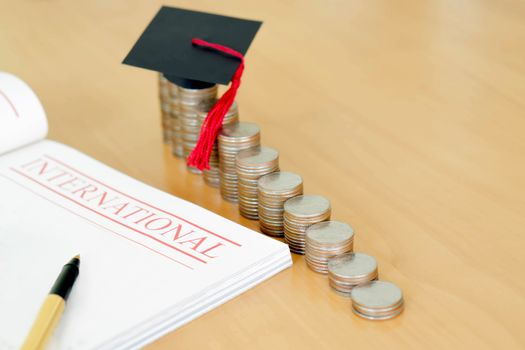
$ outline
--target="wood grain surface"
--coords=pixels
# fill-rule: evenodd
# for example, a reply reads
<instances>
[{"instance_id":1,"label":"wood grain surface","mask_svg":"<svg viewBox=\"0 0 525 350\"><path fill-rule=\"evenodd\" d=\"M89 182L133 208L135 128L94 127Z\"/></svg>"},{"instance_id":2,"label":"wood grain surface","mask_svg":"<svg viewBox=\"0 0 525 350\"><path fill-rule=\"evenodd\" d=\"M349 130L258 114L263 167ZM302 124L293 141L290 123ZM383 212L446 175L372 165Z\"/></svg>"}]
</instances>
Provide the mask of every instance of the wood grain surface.
<instances>
[{"instance_id":1,"label":"wood grain surface","mask_svg":"<svg viewBox=\"0 0 525 350\"><path fill-rule=\"evenodd\" d=\"M167 4L265 21L247 57L247 66L238 101L242 120L256 122L261 126L263 143L281 150L281 169L299 173L305 180L305 193L326 195L332 201L334 219L350 223L356 229L355 249L374 255L379 260L380 278L397 283L405 292L406 310L399 318L384 322L369 322L352 314L349 301L330 291L326 278L307 269L302 257L295 256L293 267L152 344L149 349L390 349L525 348L525 90L525 5L524 1L390 0L306 1L172 1ZM50 123L50 138L70 145L138 179L255 229L258 223L240 218L236 206L221 200L217 190L206 186L201 177L186 172L183 160L173 158L161 140L156 74L119 64L161 4L157 1L0 1L0 69L19 75L34 88L46 108Z\"/></svg>"}]
</instances>

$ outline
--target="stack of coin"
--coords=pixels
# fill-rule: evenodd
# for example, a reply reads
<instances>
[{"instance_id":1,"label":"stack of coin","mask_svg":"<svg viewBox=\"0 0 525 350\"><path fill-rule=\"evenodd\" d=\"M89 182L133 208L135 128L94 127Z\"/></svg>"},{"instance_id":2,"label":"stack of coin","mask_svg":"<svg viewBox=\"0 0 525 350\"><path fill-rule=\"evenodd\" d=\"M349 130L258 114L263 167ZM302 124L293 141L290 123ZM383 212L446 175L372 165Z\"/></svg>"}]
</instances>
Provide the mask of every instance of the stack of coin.
<instances>
[{"instance_id":1,"label":"stack of coin","mask_svg":"<svg viewBox=\"0 0 525 350\"><path fill-rule=\"evenodd\" d=\"M330 219L331 211L330 201L325 197L317 195L302 195L287 200L284 205L284 212L283 216L284 222L284 238L290 249L293 253L304 254L305 250L305 233L307 228L312 225Z\"/></svg>"},{"instance_id":2,"label":"stack of coin","mask_svg":"<svg viewBox=\"0 0 525 350\"><path fill-rule=\"evenodd\" d=\"M352 303L352 308L355 314L364 318L372 320L384 320L392 318L400 314L404 308L404 300L402 290L393 283L384 281L374 281L354 287L351 293Z\"/></svg>"},{"instance_id":3,"label":"stack of coin","mask_svg":"<svg viewBox=\"0 0 525 350\"><path fill-rule=\"evenodd\" d=\"M172 83L169 84L170 104L170 118L171 142L171 146L172 154L178 157L183 157L183 149L182 128L180 118L180 106L179 87Z\"/></svg>"},{"instance_id":4,"label":"stack of coin","mask_svg":"<svg viewBox=\"0 0 525 350\"><path fill-rule=\"evenodd\" d=\"M333 257L353 250L353 244L354 232L351 226L345 223L334 221L326 221L310 226L306 231L305 260L308 266L313 270L320 273L327 273L328 269L327 264L329 259Z\"/></svg>"},{"instance_id":5,"label":"stack of coin","mask_svg":"<svg viewBox=\"0 0 525 350\"><path fill-rule=\"evenodd\" d=\"M199 137L202 123L198 120L198 108L203 108L203 104L212 105L216 98L217 92L217 84L211 87L200 89L192 89L179 87L179 116L181 125L183 146L183 154L185 159L187 159L195 147ZM200 174L202 172L196 168L192 167L188 167L188 170L194 173Z\"/></svg>"},{"instance_id":6,"label":"stack of coin","mask_svg":"<svg viewBox=\"0 0 525 350\"><path fill-rule=\"evenodd\" d=\"M328 270L329 284L333 289L342 294L348 296L355 286L377 279L378 275L378 266L375 258L367 254L356 252L357 253L350 252L331 258L328 262Z\"/></svg>"},{"instance_id":7,"label":"stack of coin","mask_svg":"<svg viewBox=\"0 0 525 350\"><path fill-rule=\"evenodd\" d=\"M238 202L238 192L236 168L235 163L237 154L243 150L260 146L260 130L257 124L248 122L240 122L224 126L220 131L218 137L219 163L220 185L220 191L223 198L228 201L233 202Z\"/></svg>"},{"instance_id":8,"label":"stack of coin","mask_svg":"<svg viewBox=\"0 0 525 350\"><path fill-rule=\"evenodd\" d=\"M299 175L289 172L276 172L259 177L257 190L258 192L258 211L260 228L262 232L268 235L278 237L282 237L284 232L283 218L284 208L284 204L288 199L303 194L303 180Z\"/></svg>"},{"instance_id":9,"label":"stack of coin","mask_svg":"<svg viewBox=\"0 0 525 350\"><path fill-rule=\"evenodd\" d=\"M259 178L264 175L279 171L279 152L272 148L262 146L258 148L250 149L239 152L236 159L236 171L238 178L239 210L242 216L254 220L258 219L258 202L257 183Z\"/></svg>"},{"instance_id":10,"label":"stack of coin","mask_svg":"<svg viewBox=\"0 0 525 350\"><path fill-rule=\"evenodd\" d=\"M219 187L220 182L219 167L219 159L218 142L216 141L211 152L209 162L210 166L210 170L204 170L203 175L205 182L209 185L213 187ZM234 102L224 117L222 124L223 127L227 125L234 124L239 122L239 118L238 109L236 102ZM201 126L210 110L215 104L216 100L211 103L206 103L199 105L198 110L198 119Z\"/></svg>"},{"instance_id":11,"label":"stack of coin","mask_svg":"<svg viewBox=\"0 0 525 350\"><path fill-rule=\"evenodd\" d=\"M163 136L163 142L167 144L171 142L171 131L169 123L170 123L170 104L169 81L160 73L158 77L159 79L159 96L161 108L161 121Z\"/></svg>"}]
</instances>

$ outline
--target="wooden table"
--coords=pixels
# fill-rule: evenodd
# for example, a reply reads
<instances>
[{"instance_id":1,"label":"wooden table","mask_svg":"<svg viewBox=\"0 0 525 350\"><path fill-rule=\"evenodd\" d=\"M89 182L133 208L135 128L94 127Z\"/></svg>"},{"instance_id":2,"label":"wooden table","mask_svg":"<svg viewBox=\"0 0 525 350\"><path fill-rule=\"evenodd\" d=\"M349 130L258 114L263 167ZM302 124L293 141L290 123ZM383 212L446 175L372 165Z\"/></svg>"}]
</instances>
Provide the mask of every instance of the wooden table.
<instances>
[{"instance_id":1,"label":"wooden table","mask_svg":"<svg viewBox=\"0 0 525 350\"><path fill-rule=\"evenodd\" d=\"M270 0L256 2L238 1L172 1L173 5L266 21L247 57L247 68L238 100L243 121L256 121L262 128L263 143L281 150L281 168L304 176L306 193L325 195L332 200L334 219L351 223L356 230L356 250L373 254L379 261L380 277L402 286L407 301L403 316L382 323L362 320L351 313L349 301L330 291L326 278L307 269L302 257L294 256L295 266L154 343L150 349L320 349L524 348L525 344L525 214L525 3L518 1L422 1L418 0L286 1ZM156 74L119 64L161 4L157 1L138 1L4 1L0 3L0 69L15 73L31 84L42 99L50 120L50 138L69 144L126 173L254 229L258 224L241 218L235 205L222 201L217 190L206 186L200 177L186 172L183 160L173 158L161 140Z\"/></svg>"}]
</instances>

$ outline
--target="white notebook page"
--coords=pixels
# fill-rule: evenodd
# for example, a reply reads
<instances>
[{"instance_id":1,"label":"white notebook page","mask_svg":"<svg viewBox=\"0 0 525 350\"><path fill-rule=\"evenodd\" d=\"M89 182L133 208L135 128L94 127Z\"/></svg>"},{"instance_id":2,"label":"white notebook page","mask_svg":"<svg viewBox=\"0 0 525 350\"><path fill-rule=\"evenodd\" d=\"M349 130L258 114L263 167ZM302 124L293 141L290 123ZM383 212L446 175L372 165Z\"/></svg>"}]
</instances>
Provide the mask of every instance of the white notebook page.
<instances>
[{"instance_id":1,"label":"white notebook page","mask_svg":"<svg viewBox=\"0 0 525 350\"><path fill-rule=\"evenodd\" d=\"M197 294L271 255L287 249L284 244L243 227L190 203L154 189L108 167L66 146L50 141L44 140L0 156L0 209L3 218L0 222L0 288L0 347L17 347L23 339L33 320L43 299L64 263L78 252L82 258L80 277L74 287L64 315L53 337L53 348L91 348L135 326L168 308Z\"/></svg>"},{"instance_id":2,"label":"white notebook page","mask_svg":"<svg viewBox=\"0 0 525 350\"><path fill-rule=\"evenodd\" d=\"M42 139L47 135L48 127L44 110L38 98L27 84L18 78L8 73L0 72L0 154Z\"/></svg>"}]
</instances>

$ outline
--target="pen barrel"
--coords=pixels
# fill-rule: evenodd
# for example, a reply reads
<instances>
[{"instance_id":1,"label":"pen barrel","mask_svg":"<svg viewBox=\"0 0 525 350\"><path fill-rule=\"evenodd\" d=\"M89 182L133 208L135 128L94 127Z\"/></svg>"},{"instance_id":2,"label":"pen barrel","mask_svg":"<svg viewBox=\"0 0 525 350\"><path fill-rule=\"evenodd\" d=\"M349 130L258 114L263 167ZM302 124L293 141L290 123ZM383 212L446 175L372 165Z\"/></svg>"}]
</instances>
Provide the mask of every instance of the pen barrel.
<instances>
[{"instance_id":1,"label":"pen barrel","mask_svg":"<svg viewBox=\"0 0 525 350\"><path fill-rule=\"evenodd\" d=\"M40 350L44 349L54 329L62 314L65 307L65 301L61 296L54 294L49 294L46 298L40 309L39 313L33 324L33 325L21 349L22 350Z\"/></svg>"}]
</instances>

